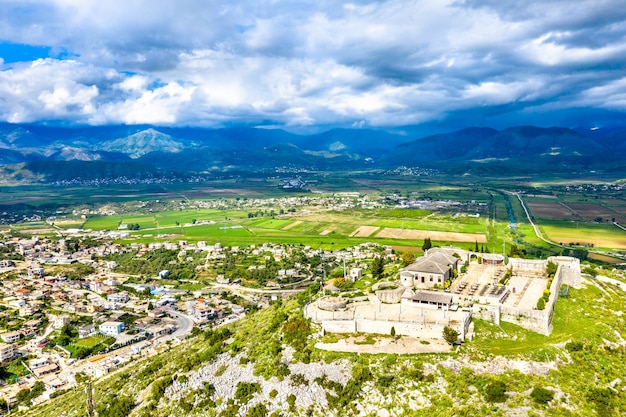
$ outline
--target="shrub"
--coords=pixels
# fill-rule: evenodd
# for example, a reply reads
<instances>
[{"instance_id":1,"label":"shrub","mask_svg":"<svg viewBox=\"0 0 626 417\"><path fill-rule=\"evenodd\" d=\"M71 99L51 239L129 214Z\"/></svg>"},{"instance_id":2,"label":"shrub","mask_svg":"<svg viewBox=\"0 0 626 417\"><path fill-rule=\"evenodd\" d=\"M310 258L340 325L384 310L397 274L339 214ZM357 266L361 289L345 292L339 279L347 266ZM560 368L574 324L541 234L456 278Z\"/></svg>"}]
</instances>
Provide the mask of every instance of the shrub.
<instances>
[{"instance_id":1,"label":"shrub","mask_svg":"<svg viewBox=\"0 0 626 417\"><path fill-rule=\"evenodd\" d=\"M501 381L494 381L485 387L486 400L489 402L505 402L507 398L506 393L506 384Z\"/></svg>"},{"instance_id":2,"label":"shrub","mask_svg":"<svg viewBox=\"0 0 626 417\"><path fill-rule=\"evenodd\" d=\"M445 341L451 345L455 344L457 342L459 334L455 329L449 326L445 326L443 330L443 337Z\"/></svg>"},{"instance_id":3,"label":"shrub","mask_svg":"<svg viewBox=\"0 0 626 417\"><path fill-rule=\"evenodd\" d=\"M554 397L554 391L541 387L535 387L532 391L530 395L535 402L539 404L546 404L551 401Z\"/></svg>"},{"instance_id":4,"label":"shrub","mask_svg":"<svg viewBox=\"0 0 626 417\"><path fill-rule=\"evenodd\" d=\"M246 415L246 417L266 417L268 414L268 410L264 403L258 403L249 409Z\"/></svg>"},{"instance_id":5,"label":"shrub","mask_svg":"<svg viewBox=\"0 0 626 417\"><path fill-rule=\"evenodd\" d=\"M293 394L289 394L289 395L286 400L288 405L289 405L289 411L293 413L294 411L295 413L295 408L296 396Z\"/></svg>"},{"instance_id":6,"label":"shrub","mask_svg":"<svg viewBox=\"0 0 626 417\"><path fill-rule=\"evenodd\" d=\"M537 310L544 310L545 308L545 301L543 297L541 298L539 298L537 302Z\"/></svg>"},{"instance_id":7,"label":"shrub","mask_svg":"<svg viewBox=\"0 0 626 417\"><path fill-rule=\"evenodd\" d=\"M305 386L303 385L308 385L308 381L304 375L297 373L299 374L294 374L290 377L293 384L296 385L300 385Z\"/></svg>"},{"instance_id":8,"label":"shrub","mask_svg":"<svg viewBox=\"0 0 626 417\"><path fill-rule=\"evenodd\" d=\"M240 381L237 386L234 398L241 404L245 404L252 398L254 394L260 391L260 384L256 382L252 383Z\"/></svg>"},{"instance_id":9,"label":"shrub","mask_svg":"<svg viewBox=\"0 0 626 417\"><path fill-rule=\"evenodd\" d=\"M566 343L565 348L570 352L575 352L583 350L584 346L584 344L582 342L578 341L573 341Z\"/></svg>"}]
</instances>

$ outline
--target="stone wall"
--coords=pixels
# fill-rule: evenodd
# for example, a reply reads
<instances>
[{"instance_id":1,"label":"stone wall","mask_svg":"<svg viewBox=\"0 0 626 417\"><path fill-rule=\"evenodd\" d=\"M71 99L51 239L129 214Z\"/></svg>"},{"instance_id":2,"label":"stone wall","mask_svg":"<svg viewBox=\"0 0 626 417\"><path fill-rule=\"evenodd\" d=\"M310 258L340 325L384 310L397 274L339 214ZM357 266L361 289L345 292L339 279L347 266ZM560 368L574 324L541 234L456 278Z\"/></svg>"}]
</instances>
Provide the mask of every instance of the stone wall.
<instances>
[{"instance_id":1,"label":"stone wall","mask_svg":"<svg viewBox=\"0 0 626 417\"><path fill-rule=\"evenodd\" d=\"M418 338L426 338L441 339L444 327L448 324L444 322L438 323L426 322L428 323L384 320L355 319L357 320L326 320L321 322L322 328L325 332L336 333L368 333L390 335L393 326L396 335L401 335ZM454 328L460 335L461 340L464 340L466 334L472 317L468 315L464 323L450 323L450 326Z\"/></svg>"},{"instance_id":2,"label":"stone wall","mask_svg":"<svg viewBox=\"0 0 626 417\"><path fill-rule=\"evenodd\" d=\"M581 288L581 279L580 260L577 258L565 256L554 256L548 258L548 262L549 261L553 262L562 267L562 271L563 277L562 284L568 285L577 288Z\"/></svg>"},{"instance_id":3,"label":"stone wall","mask_svg":"<svg viewBox=\"0 0 626 417\"><path fill-rule=\"evenodd\" d=\"M559 295L559 290L564 278L568 272L568 267L559 264L550 288L550 296L544 310L529 309L525 309L508 306L499 306L499 319L505 321L517 324L525 328L548 336L552 331L552 321L555 305ZM491 314L497 314L492 311Z\"/></svg>"},{"instance_id":4,"label":"stone wall","mask_svg":"<svg viewBox=\"0 0 626 417\"><path fill-rule=\"evenodd\" d=\"M524 275L524 273L542 274L543 276L546 272L547 260L532 260L516 258L509 258L509 266L513 274L517 274Z\"/></svg>"},{"instance_id":5,"label":"stone wall","mask_svg":"<svg viewBox=\"0 0 626 417\"><path fill-rule=\"evenodd\" d=\"M386 290L379 290L375 292L377 298L382 302L387 303L391 303L391 304L400 302L402 296L407 289L403 287L401 288L392 289Z\"/></svg>"}]
</instances>

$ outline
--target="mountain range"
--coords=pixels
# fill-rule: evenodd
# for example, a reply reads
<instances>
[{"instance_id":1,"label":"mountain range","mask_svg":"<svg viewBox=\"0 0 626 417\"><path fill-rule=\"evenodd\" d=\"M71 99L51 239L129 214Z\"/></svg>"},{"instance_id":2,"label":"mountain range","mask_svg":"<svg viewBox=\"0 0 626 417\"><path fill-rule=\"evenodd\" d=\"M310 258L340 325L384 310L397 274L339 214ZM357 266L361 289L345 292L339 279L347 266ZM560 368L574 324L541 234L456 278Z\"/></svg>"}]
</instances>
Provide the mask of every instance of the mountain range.
<instances>
[{"instance_id":1,"label":"mountain range","mask_svg":"<svg viewBox=\"0 0 626 417\"><path fill-rule=\"evenodd\" d=\"M434 168L454 174L489 172L564 172L582 170L626 171L626 130L592 130L582 131L559 127L543 128L531 126L520 126L499 130L486 127L472 127L453 132L420 137L371 129L335 129L315 135L300 135L277 129L237 127L218 129L162 127L143 125L87 127L57 127L1 123L0 128L0 172L37 169L39 179L46 178L46 166L54 171L54 178L63 178L65 166L68 179L77 172L96 169L92 176L111 175L121 172L131 176L146 172L221 173L232 171L255 172L272 172L279 167L312 170L388 169L400 166Z\"/></svg>"}]
</instances>

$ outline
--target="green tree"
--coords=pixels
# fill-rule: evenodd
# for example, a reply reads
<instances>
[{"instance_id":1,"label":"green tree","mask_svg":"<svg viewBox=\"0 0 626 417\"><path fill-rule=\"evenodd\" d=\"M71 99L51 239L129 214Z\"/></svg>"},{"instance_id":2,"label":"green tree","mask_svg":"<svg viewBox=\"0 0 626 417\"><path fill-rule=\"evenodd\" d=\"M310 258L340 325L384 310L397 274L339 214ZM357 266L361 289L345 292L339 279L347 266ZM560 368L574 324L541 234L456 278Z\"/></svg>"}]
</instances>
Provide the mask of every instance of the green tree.
<instances>
[{"instance_id":1,"label":"green tree","mask_svg":"<svg viewBox=\"0 0 626 417\"><path fill-rule=\"evenodd\" d=\"M455 344L458 340L459 332L450 326L446 325L443 330L443 337L445 341L451 345Z\"/></svg>"},{"instance_id":2,"label":"green tree","mask_svg":"<svg viewBox=\"0 0 626 417\"><path fill-rule=\"evenodd\" d=\"M425 238L422 246L422 250L425 251L426 251L432 247L432 243L430 238L428 237L426 238Z\"/></svg>"},{"instance_id":3,"label":"green tree","mask_svg":"<svg viewBox=\"0 0 626 417\"><path fill-rule=\"evenodd\" d=\"M384 271L384 259L380 256L373 259L371 268L372 270L372 276L377 279L381 278Z\"/></svg>"},{"instance_id":4,"label":"green tree","mask_svg":"<svg viewBox=\"0 0 626 417\"><path fill-rule=\"evenodd\" d=\"M393 337L395 337L396 333L395 327L393 325L390 331L390 335Z\"/></svg>"},{"instance_id":5,"label":"green tree","mask_svg":"<svg viewBox=\"0 0 626 417\"><path fill-rule=\"evenodd\" d=\"M415 255L411 252L410 252L406 251L408 252L404 252L401 254L401 258L402 266L407 266L415 262Z\"/></svg>"}]
</instances>

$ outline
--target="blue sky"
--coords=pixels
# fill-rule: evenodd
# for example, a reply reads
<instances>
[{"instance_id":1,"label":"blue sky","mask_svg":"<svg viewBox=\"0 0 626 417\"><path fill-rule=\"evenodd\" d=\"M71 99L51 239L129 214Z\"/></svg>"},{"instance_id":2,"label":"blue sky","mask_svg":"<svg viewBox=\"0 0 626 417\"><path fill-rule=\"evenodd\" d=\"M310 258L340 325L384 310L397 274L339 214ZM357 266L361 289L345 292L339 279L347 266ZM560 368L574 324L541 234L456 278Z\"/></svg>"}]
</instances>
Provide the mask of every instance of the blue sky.
<instances>
[{"instance_id":1,"label":"blue sky","mask_svg":"<svg viewBox=\"0 0 626 417\"><path fill-rule=\"evenodd\" d=\"M387 128L416 125L452 128L474 125L500 128L520 124L602 127L620 123L626 114L626 10L623 0L530 0L308 1L256 0L252 1L166 0L1 0L0 5L0 121L99 125L125 123L136 124L215 126L238 124L284 127L289 130L312 130L337 126Z\"/></svg>"}]
</instances>

